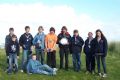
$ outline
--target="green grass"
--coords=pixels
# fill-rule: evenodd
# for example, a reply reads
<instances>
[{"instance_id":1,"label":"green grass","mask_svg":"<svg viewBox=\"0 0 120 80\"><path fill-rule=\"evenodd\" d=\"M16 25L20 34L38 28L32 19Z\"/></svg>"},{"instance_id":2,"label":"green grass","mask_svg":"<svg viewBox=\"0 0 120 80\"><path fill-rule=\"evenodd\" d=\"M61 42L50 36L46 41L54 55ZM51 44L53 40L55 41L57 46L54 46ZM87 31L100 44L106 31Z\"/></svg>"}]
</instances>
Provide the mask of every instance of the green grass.
<instances>
[{"instance_id":1,"label":"green grass","mask_svg":"<svg viewBox=\"0 0 120 80\"><path fill-rule=\"evenodd\" d=\"M72 62L71 55L69 55L69 63L70 69L69 71L61 70L58 71L56 76L52 76L40 75L37 74L29 75L28 74L19 72L16 74L9 75L3 71L5 70L7 65L6 64L6 58L4 50L0 50L0 80L120 80L120 56L119 56L112 52L109 52L107 58L107 65L108 77L106 78L101 78L96 74L94 75L90 74L86 75L85 72L85 56L82 52L81 58L82 64L81 66L82 68L81 72L74 72L72 69ZM57 67L59 67L59 56L57 51ZM20 60L22 59L19 59L19 66L20 64L21 61ZM114 55L109 55L112 54Z\"/></svg>"}]
</instances>

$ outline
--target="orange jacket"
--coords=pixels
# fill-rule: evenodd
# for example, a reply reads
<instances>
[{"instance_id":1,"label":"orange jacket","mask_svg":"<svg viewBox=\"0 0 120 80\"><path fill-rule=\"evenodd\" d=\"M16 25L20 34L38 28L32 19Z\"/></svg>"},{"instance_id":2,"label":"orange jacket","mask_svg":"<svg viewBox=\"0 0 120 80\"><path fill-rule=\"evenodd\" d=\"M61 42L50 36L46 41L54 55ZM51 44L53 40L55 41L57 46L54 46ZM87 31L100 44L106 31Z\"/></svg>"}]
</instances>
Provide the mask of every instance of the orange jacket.
<instances>
[{"instance_id":1,"label":"orange jacket","mask_svg":"<svg viewBox=\"0 0 120 80\"><path fill-rule=\"evenodd\" d=\"M54 34L49 34L51 33L47 34L45 38L46 48L53 49L51 48L55 49L55 47L57 40L57 36Z\"/></svg>"}]
</instances>

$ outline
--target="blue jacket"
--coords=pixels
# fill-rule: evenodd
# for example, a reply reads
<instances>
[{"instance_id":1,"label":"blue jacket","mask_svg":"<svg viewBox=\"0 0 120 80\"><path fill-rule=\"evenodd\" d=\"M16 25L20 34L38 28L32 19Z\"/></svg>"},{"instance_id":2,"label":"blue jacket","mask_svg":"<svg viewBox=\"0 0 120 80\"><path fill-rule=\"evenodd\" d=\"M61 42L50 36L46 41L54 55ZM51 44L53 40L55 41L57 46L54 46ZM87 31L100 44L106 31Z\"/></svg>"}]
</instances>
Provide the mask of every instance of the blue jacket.
<instances>
[{"instance_id":1,"label":"blue jacket","mask_svg":"<svg viewBox=\"0 0 120 80\"><path fill-rule=\"evenodd\" d=\"M28 34L24 33L23 36L22 34L19 40L20 47L21 45L23 49L26 50L30 50L31 46L33 45L32 40L33 42L33 37L30 33Z\"/></svg>"},{"instance_id":2,"label":"blue jacket","mask_svg":"<svg viewBox=\"0 0 120 80\"><path fill-rule=\"evenodd\" d=\"M40 69L38 68L42 65L39 61L30 59L28 62L27 67L27 73L35 73L38 72L36 71Z\"/></svg>"},{"instance_id":3,"label":"blue jacket","mask_svg":"<svg viewBox=\"0 0 120 80\"><path fill-rule=\"evenodd\" d=\"M89 40L88 38L85 42L84 49L83 49L85 54L88 55L92 54L91 53L91 51L92 39L90 43L89 44Z\"/></svg>"},{"instance_id":4,"label":"blue jacket","mask_svg":"<svg viewBox=\"0 0 120 80\"><path fill-rule=\"evenodd\" d=\"M43 31L40 35L38 32L37 36L36 34L33 40L33 45L35 45L35 48L38 49L45 49L45 35Z\"/></svg>"},{"instance_id":5,"label":"blue jacket","mask_svg":"<svg viewBox=\"0 0 120 80\"><path fill-rule=\"evenodd\" d=\"M75 37L74 35L71 39L71 47L72 53L81 53L83 44L84 44L84 40L79 36L76 37L76 41L75 38Z\"/></svg>"}]
</instances>

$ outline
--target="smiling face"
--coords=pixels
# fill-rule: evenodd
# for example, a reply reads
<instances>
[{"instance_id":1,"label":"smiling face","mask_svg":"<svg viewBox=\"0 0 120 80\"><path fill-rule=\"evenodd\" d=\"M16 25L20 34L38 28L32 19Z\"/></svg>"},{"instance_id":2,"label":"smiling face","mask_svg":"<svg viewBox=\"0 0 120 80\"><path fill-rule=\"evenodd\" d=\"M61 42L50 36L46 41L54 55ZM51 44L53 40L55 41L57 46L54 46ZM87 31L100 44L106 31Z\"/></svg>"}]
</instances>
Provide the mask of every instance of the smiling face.
<instances>
[{"instance_id":1,"label":"smiling face","mask_svg":"<svg viewBox=\"0 0 120 80\"><path fill-rule=\"evenodd\" d=\"M92 32L89 32L88 35L89 39L90 38L93 36Z\"/></svg>"},{"instance_id":2,"label":"smiling face","mask_svg":"<svg viewBox=\"0 0 120 80\"><path fill-rule=\"evenodd\" d=\"M96 33L97 37L101 37L101 32L99 31L97 32Z\"/></svg>"},{"instance_id":3,"label":"smiling face","mask_svg":"<svg viewBox=\"0 0 120 80\"><path fill-rule=\"evenodd\" d=\"M28 33L30 32L30 28L28 28L25 30L27 34Z\"/></svg>"},{"instance_id":4,"label":"smiling face","mask_svg":"<svg viewBox=\"0 0 120 80\"><path fill-rule=\"evenodd\" d=\"M33 55L32 58L34 60L36 60L36 55Z\"/></svg>"}]
</instances>

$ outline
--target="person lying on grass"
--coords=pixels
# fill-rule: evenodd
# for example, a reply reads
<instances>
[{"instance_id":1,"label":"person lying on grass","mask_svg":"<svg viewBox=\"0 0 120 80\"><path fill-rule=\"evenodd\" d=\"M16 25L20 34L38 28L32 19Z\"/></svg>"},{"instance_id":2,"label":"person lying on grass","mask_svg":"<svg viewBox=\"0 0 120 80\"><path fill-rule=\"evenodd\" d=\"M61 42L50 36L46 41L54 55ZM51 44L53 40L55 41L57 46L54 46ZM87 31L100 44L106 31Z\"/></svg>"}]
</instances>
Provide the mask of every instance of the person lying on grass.
<instances>
[{"instance_id":1,"label":"person lying on grass","mask_svg":"<svg viewBox=\"0 0 120 80\"><path fill-rule=\"evenodd\" d=\"M38 74L51 75L56 75L57 69L56 68L52 68L45 64L42 65L37 59L36 61L36 55L34 53L32 56L32 59L29 60L27 66L27 73L30 74Z\"/></svg>"}]
</instances>

